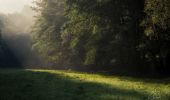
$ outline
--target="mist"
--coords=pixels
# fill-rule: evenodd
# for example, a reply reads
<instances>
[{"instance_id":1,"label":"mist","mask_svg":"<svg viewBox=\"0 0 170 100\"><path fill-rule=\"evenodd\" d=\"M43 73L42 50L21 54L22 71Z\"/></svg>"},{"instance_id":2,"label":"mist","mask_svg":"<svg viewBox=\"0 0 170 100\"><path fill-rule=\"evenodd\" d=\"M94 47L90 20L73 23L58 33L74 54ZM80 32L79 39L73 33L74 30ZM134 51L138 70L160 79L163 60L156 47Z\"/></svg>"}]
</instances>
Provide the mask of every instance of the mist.
<instances>
[{"instance_id":1,"label":"mist","mask_svg":"<svg viewBox=\"0 0 170 100\"><path fill-rule=\"evenodd\" d=\"M19 12L17 12L9 14L4 14L5 21L4 22L4 28L2 34L3 39L8 46L9 48L15 56L21 65L26 67L33 68L33 67L36 68L35 66L45 66L44 61L42 60L43 58L39 56L37 51L32 49L31 29L31 28L34 23L35 17L35 13L31 8L30 6L26 5L25 5L23 9Z\"/></svg>"},{"instance_id":2,"label":"mist","mask_svg":"<svg viewBox=\"0 0 170 100\"><path fill-rule=\"evenodd\" d=\"M32 4L33 0L0 0L0 12L6 14L10 13L21 12L22 8L23 10L24 5L32 5L33 3Z\"/></svg>"}]
</instances>

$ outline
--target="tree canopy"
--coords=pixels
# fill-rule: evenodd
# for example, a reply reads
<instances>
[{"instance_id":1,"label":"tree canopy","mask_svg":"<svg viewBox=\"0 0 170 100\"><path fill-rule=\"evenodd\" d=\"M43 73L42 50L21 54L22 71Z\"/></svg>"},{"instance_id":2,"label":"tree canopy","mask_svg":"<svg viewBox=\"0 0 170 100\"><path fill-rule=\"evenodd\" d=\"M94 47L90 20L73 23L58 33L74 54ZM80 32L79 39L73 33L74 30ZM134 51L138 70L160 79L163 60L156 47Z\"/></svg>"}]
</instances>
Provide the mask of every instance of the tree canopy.
<instances>
[{"instance_id":1,"label":"tree canopy","mask_svg":"<svg viewBox=\"0 0 170 100\"><path fill-rule=\"evenodd\" d=\"M168 0L111 0L39 0L35 2L37 6L33 9L37 11L36 22L33 29L33 38L34 40L33 47L37 48L41 54L48 59L48 61L56 65L73 66L73 68L81 69L86 68L100 70L114 71L123 73L128 72L146 72L160 73L159 71L165 72L165 71L169 72L169 60L170 51L169 44L170 46L169 40L170 8L170 4Z\"/></svg>"}]
</instances>

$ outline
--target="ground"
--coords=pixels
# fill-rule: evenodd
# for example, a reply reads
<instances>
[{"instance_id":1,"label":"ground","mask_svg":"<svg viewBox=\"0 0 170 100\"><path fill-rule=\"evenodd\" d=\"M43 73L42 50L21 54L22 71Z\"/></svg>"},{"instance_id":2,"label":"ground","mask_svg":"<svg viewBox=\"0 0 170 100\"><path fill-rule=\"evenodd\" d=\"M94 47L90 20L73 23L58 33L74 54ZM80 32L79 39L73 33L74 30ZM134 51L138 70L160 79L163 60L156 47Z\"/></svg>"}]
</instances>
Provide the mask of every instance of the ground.
<instances>
[{"instance_id":1,"label":"ground","mask_svg":"<svg viewBox=\"0 0 170 100\"><path fill-rule=\"evenodd\" d=\"M0 100L170 100L170 79L162 79L156 80L152 79L144 79L134 78L121 76L111 75L113 76L108 76L100 74L92 74L76 72L68 71L46 70L0 70Z\"/></svg>"}]
</instances>

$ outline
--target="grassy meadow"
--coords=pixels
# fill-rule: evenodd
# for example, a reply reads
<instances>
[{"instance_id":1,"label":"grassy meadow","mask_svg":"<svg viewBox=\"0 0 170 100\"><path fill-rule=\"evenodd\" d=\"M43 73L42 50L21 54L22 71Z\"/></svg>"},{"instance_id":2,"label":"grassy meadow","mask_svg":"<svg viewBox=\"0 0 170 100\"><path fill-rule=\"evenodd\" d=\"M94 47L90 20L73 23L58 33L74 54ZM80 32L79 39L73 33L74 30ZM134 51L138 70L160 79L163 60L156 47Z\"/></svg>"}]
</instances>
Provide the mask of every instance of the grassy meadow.
<instances>
[{"instance_id":1,"label":"grassy meadow","mask_svg":"<svg viewBox=\"0 0 170 100\"><path fill-rule=\"evenodd\" d=\"M0 100L170 100L170 79L161 79L157 80L151 79L143 79L120 76L112 75L113 76L108 76L97 74L92 74L68 71L46 70L0 70Z\"/></svg>"}]
</instances>

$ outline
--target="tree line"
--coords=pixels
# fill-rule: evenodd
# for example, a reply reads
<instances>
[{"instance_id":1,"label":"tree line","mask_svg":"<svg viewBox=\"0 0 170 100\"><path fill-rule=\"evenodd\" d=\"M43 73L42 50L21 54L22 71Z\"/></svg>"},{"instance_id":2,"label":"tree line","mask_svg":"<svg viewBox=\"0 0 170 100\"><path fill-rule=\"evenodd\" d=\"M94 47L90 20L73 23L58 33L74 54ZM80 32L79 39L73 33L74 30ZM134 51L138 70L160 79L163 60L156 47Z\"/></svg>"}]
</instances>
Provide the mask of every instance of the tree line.
<instances>
[{"instance_id":1,"label":"tree line","mask_svg":"<svg viewBox=\"0 0 170 100\"><path fill-rule=\"evenodd\" d=\"M170 4L170 0L39 0L35 2L36 6L32 8L37 11L36 22L32 30L33 44L33 48L37 49L42 56L46 58L52 65L58 66L62 66L62 68L84 70L90 69L91 70L103 70L111 72L124 73L130 73L137 74L141 72L143 74L156 74L160 75L165 74L167 75L170 71Z\"/></svg>"}]
</instances>

